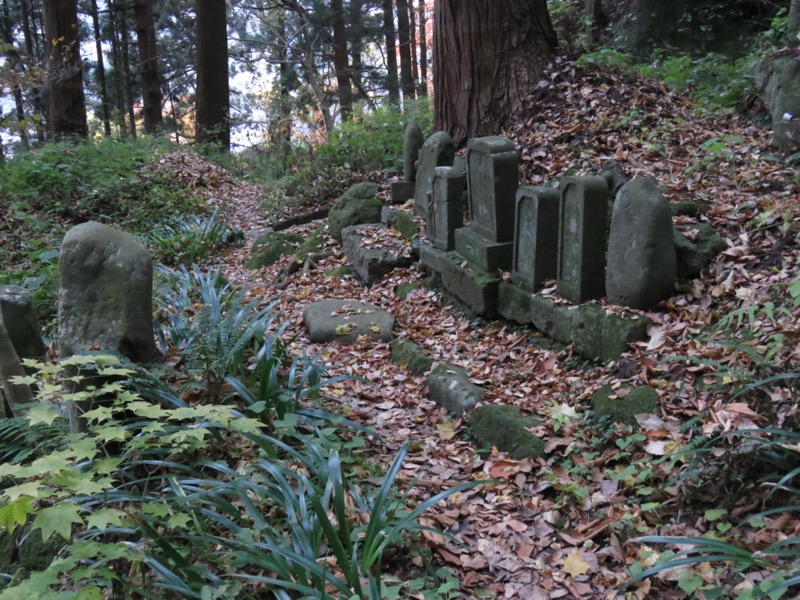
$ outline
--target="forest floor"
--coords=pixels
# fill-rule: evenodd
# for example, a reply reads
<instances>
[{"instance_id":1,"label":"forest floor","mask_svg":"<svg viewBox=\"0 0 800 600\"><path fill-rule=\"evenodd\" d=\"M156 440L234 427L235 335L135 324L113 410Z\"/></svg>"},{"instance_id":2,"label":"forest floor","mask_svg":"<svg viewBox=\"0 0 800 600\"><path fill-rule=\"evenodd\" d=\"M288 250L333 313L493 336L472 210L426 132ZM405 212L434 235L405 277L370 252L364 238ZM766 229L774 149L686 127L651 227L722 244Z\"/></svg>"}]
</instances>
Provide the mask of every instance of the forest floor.
<instances>
[{"instance_id":1,"label":"forest floor","mask_svg":"<svg viewBox=\"0 0 800 600\"><path fill-rule=\"evenodd\" d=\"M692 463L691 457L664 460L697 437L723 431L770 427L798 428L798 417L792 378L749 389L746 384L799 369L798 309L789 288L797 279L800 185L796 170L769 147L769 132L739 114L709 115L655 81L577 71L567 62L556 64L539 90L519 112L506 134L515 141L522 159L522 184L549 184L568 174L597 173L605 161L615 158L631 176L654 176L671 203L691 199L703 209L698 217L677 216L674 224L691 238L696 222L710 223L725 239L728 247L696 280L680 282L671 299L646 314L654 321L648 337L616 361L601 365L576 358L569 347L553 345L532 329L470 317L437 290L420 287L401 302L394 291L400 283L424 281L420 270L397 270L368 289L351 276L324 276L346 262L338 243L327 237L328 256L312 270L295 272L276 285L292 257L254 272L243 269L253 238L280 217L263 213L264 189L219 177L207 191L226 212L231 225L246 232L247 244L219 257L229 279L266 303L278 298L293 350L318 355L334 374L358 376L327 388L329 408L375 430L367 459L387 464L404 444L410 449L399 480L418 501L463 481L494 480L443 502L427 513L423 522L454 535L461 544L425 532L436 563L450 568L462 586L449 597L544 598L615 598L632 573L652 564L667 546L635 542L640 535L711 535L753 550L796 534L800 520L790 512L772 515L757 526L746 517L782 499L756 480L766 469L753 458L750 473L732 468L745 460ZM486 392L484 402L511 404L542 419L537 432L546 443L546 457L515 462L496 450L478 449L465 435L466 428L427 398L424 379L391 362L388 344L364 341L351 346L310 344L302 325L302 311L310 302L328 298L364 300L388 309L396 318L396 335L419 343L436 362L462 366ZM768 570L754 567L744 576L727 564L706 564L641 581L627 591L634 597L685 597L689 593L734 595L759 583ZM657 414L641 417L639 427L596 431L590 419L589 399L600 386L651 385L659 394ZM162 166L189 180L209 165L165 158ZM414 566L389 564L400 580L409 580ZM321 221L289 229L306 238ZM691 466L701 471L691 478L679 478Z\"/></svg>"}]
</instances>

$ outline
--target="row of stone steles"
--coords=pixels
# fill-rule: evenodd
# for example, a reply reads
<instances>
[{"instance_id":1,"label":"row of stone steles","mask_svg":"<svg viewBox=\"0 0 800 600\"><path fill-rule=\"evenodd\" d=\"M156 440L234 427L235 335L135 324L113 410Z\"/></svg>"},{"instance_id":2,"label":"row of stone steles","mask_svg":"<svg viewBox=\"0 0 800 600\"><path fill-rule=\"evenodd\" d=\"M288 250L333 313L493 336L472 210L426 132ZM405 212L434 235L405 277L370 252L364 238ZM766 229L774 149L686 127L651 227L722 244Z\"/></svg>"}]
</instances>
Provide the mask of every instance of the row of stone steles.
<instances>
[{"instance_id":1,"label":"row of stone steles","mask_svg":"<svg viewBox=\"0 0 800 600\"><path fill-rule=\"evenodd\" d=\"M496 135L468 141L466 165L442 166L442 162L452 161L455 152L448 134L440 132L430 137L419 151L415 174L415 211L427 219L427 235L433 246L445 251L455 251L470 263L488 272L511 271L513 283L532 292L541 288L545 281L556 279L558 294L576 304L606 296L611 304L647 310L670 296L676 277L676 260L670 207L652 178L638 178L626 183L621 180L619 167L609 169L602 175L572 176L563 178L557 187L519 187L519 156L511 140ZM470 218L469 226L463 227L464 202Z\"/></svg>"}]
</instances>

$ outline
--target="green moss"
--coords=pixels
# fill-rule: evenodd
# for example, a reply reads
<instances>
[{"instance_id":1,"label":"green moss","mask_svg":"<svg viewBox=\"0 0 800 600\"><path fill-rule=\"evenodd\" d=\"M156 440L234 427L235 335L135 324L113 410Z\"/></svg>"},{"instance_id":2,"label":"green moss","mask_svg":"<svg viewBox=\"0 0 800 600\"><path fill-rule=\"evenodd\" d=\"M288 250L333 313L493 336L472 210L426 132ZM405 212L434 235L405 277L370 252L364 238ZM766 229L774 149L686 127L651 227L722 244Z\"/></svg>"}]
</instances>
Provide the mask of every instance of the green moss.
<instances>
[{"instance_id":1,"label":"green moss","mask_svg":"<svg viewBox=\"0 0 800 600\"><path fill-rule=\"evenodd\" d=\"M615 390L607 384L596 391L592 398L593 415L596 420L605 417L609 417L611 421L636 426L637 422L634 415L652 413L656 408L658 400L658 394L653 388L646 386L635 387L631 386L623 386L619 389L629 392L622 397L612 398L610 396L619 394L619 390Z\"/></svg>"},{"instance_id":2,"label":"green moss","mask_svg":"<svg viewBox=\"0 0 800 600\"><path fill-rule=\"evenodd\" d=\"M274 232L261 235L256 241L253 247L251 257L244 267L248 269L257 269L276 263L282 256L294 254L296 244L300 242L301 238L296 235Z\"/></svg>"},{"instance_id":3,"label":"green moss","mask_svg":"<svg viewBox=\"0 0 800 600\"><path fill-rule=\"evenodd\" d=\"M537 418L523 416L517 407L508 405L486 404L474 410L467 421L473 435L483 444L487 446L495 446L500 450L506 452L515 460L538 457L544 454L544 442L526 429L536 426L539 422Z\"/></svg>"},{"instance_id":4,"label":"green moss","mask_svg":"<svg viewBox=\"0 0 800 600\"><path fill-rule=\"evenodd\" d=\"M349 265L345 265L345 266L334 269L329 269L324 272L324 276L329 277L343 277L352 274L352 269Z\"/></svg>"},{"instance_id":5,"label":"green moss","mask_svg":"<svg viewBox=\"0 0 800 600\"><path fill-rule=\"evenodd\" d=\"M398 210L395 214L395 219L393 226L405 239L412 240L419 236L419 226L410 214Z\"/></svg>"},{"instance_id":6,"label":"green moss","mask_svg":"<svg viewBox=\"0 0 800 600\"><path fill-rule=\"evenodd\" d=\"M330 233L337 241L341 241L341 231L347 226L370 223L379 223L381 219L381 210L384 204L376 197L377 185L370 183L361 183L353 186L339 198L330 210L328 222Z\"/></svg>"},{"instance_id":7,"label":"green moss","mask_svg":"<svg viewBox=\"0 0 800 600\"><path fill-rule=\"evenodd\" d=\"M314 256L322 254L322 249L325 241L324 232L325 225L321 225L300 245L295 254L299 258L305 259L310 256Z\"/></svg>"},{"instance_id":8,"label":"green moss","mask_svg":"<svg viewBox=\"0 0 800 600\"><path fill-rule=\"evenodd\" d=\"M396 339L390 343L391 353L391 361L399 365L404 366L413 374L418 376L423 374L431 368L433 361L430 357L426 355L422 347L410 340Z\"/></svg>"},{"instance_id":9,"label":"green moss","mask_svg":"<svg viewBox=\"0 0 800 600\"><path fill-rule=\"evenodd\" d=\"M702 207L696 202L688 200L685 200L676 202L671 205L671 211L673 216L684 216L697 217L703 213Z\"/></svg>"},{"instance_id":10,"label":"green moss","mask_svg":"<svg viewBox=\"0 0 800 600\"><path fill-rule=\"evenodd\" d=\"M404 301L407 297L410 292L423 286L420 282L407 282L398 285L395 290L395 294L399 299Z\"/></svg>"}]
</instances>

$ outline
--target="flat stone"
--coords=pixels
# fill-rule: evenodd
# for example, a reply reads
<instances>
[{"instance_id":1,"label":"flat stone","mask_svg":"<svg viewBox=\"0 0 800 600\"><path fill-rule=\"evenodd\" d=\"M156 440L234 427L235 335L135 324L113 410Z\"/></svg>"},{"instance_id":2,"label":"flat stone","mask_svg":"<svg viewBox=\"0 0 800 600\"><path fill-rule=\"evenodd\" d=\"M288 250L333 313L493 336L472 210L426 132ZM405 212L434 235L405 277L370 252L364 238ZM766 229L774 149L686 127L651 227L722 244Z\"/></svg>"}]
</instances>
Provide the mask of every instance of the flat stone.
<instances>
[{"instance_id":1,"label":"flat stone","mask_svg":"<svg viewBox=\"0 0 800 600\"><path fill-rule=\"evenodd\" d=\"M403 339L393 339L390 344L392 362L401 366L405 366L413 375L420 376L429 371L432 366L434 361L425 352L423 348L411 340Z\"/></svg>"},{"instance_id":2,"label":"flat stone","mask_svg":"<svg viewBox=\"0 0 800 600\"><path fill-rule=\"evenodd\" d=\"M370 285L395 269L410 266L413 261L410 245L393 236L385 234L390 230L381 224L366 224L347 227L342 230L343 251L358 278L366 284ZM366 241L374 239L377 234L379 238L377 244L373 246Z\"/></svg>"},{"instance_id":3,"label":"flat stone","mask_svg":"<svg viewBox=\"0 0 800 600\"><path fill-rule=\"evenodd\" d=\"M303 322L313 343L327 343L336 341L344 343L352 343L362 336L379 341L390 341L393 336L392 332L395 321L394 317L386 311L374 305L354 300L324 300L313 303L306 307L303 313Z\"/></svg>"},{"instance_id":4,"label":"flat stone","mask_svg":"<svg viewBox=\"0 0 800 600\"><path fill-rule=\"evenodd\" d=\"M473 435L483 446L490 447L495 446L498 450L508 453L512 459L519 460L538 457L544 454L544 442L528 430L540 424L539 419L531 416L523 416L518 407L510 405L490 404L484 404L473 411L468 418L468 424Z\"/></svg>"},{"instance_id":5,"label":"flat stone","mask_svg":"<svg viewBox=\"0 0 800 600\"><path fill-rule=\"evenodd\" d=\"M471 265L461 256L455 252L445 252L423 243L420 247L420 260L436 272L441 280L443 287L463 304L477 314L491 319L497 315L497 301L498 289L501 279Z\"/></svg>"},{"instance_id":6,"label":"flat stone","mask_svg":"<svg viewBox=\"0 0 800 600\"><path fill-rule=\"evenodd\" d=\"M622 187L613 206L606 267L606 292L608 301L612 304L645 310L653 307L670 296L674 288L676 277L676 257L670 206L659 190L654 179L647 177L633 179Z\"/></svg>"},{"instance_id":7,"label":"flat stone","mask_svg":"<svg viewBox=\"0 0 800 600\"><path fill-rule=\"evenodd\" d=\"M444 408L453 415L460 415L471 409L483 398L485 391L480 387L471 383L467 372L461 367L449 365L441 365L431 370L426 379L429 399L433 400L437 405Z\"/></svg>"},{"instance_id":8,"label":"flat stone","mask_svg":"<svg viewBox=\"0 0 800 600\"><path fill-rule=\"evenodd\" d=\"M454 234L455 246L455 251L466 259L473 265L491 273L498 271L506 271L510 269L513 261L513 254L514 246L513 242L495 242L483 236L475 229L471 227L457 229Z\"/></svg>"},{"instance_id":9,"label":"flat stone","mask_svg":"<svg viewBox=\"0 0 800 600\"><path fill-rule=\"evenodd\" d=\"M613 422L622 423L634 426L638 425L635 416L639 414L650 414L654 412L658 403L658 395L655 389L648 386L635 386L623 385L615 391L611 386L605 385L596 391L591 400L593 411L593 417L596 421L606 416Z\"/></svg>"}]
</instances>

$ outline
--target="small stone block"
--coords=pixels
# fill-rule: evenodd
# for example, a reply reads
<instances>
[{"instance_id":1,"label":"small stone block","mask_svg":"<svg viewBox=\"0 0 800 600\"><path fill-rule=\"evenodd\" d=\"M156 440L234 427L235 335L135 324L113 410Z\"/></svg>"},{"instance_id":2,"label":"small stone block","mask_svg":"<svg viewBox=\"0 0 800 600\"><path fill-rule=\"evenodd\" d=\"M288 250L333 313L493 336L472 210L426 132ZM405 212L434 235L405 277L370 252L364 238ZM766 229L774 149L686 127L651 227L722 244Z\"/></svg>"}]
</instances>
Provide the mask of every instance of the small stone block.
<instances>
[{"instance_id":1,"label":"small stone block","mask_svg":"<svg viewBox=\"0 0 800 600\"><path fill-rule=\"evenodd\" d=\"M484 237L471 227L455 230L455 250L472 264L490 273L498 270L509 271L513 260L513 242L498 243Z\"/></svg>"},{"instance_id":2,"label":"small stone block","mask_svg":"<svg viewBox=\"0 0 800 600\"><path fill-rule=\"evenodd\" d=\"M449 365L440 365L431 371L426 380L429 392L428 396L439 406L446 408L451 414L460 415L474 407L479 400L483 398L485 391L477 385L472 384L466 371L460 367Z\"/></svg>"},{"instance_id":3,"label":"small stone block","mask_svg":"<svg viewBox=\"0 0 800 600\"><path fill-rule=\"evenodd\" d=\"M514 283L531 291L535 291L542 287L544 281L557 278L558 244L559 193L555 188L539 187L520 187L517 193L513 271L512 275Z\"/></svg>"},{"instance_id":4,"label":"small stone block","mask_svg":"<svg viewBox=\"0 0 800 600\"><path fill-rule=\"evenodd\" d=\"M432 244L441 250L450 251L455 248L455 230L463 226L463 208L465 179L451 167L437 167L434 172L432 187L432 196L428 214L427 227L428 236Z\"/></svg>"},{"instance_id":5,"label":"small stone block","mask_svg":"<svg viewBox=\"0 0 800 600\"><path fill-rule=\"evenodd\" d=\"M608 203L608 186L604 178L597 176L564 177L559 189L561 195L559 225L559 255L557 280L558 292L565 299L576 304L604 296L605 287L606 235Z\"/></svg>"}]
</instances>

